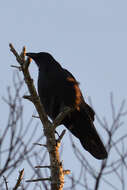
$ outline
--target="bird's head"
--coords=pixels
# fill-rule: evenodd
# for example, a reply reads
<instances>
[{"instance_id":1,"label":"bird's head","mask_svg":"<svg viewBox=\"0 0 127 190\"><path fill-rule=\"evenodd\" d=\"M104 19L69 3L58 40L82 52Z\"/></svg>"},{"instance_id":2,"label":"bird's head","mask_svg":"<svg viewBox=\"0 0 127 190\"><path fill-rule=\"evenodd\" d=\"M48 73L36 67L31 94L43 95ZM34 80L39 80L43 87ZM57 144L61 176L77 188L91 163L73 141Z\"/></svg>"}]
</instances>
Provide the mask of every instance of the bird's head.
<instances>
[{"instance_id":1,"label":"bird's head","mask_svg":"<svg viewBox=\"0 0 127 190\"><path fill-rule=\"evenodd\" d=\"M54 59L51 54L45 52L33 53L29 52L31 53L26 53L26 57L27 56L33 59L38 66L40 68L42 65L52 63L52 62Z\"/></svg>"}]
</instances>

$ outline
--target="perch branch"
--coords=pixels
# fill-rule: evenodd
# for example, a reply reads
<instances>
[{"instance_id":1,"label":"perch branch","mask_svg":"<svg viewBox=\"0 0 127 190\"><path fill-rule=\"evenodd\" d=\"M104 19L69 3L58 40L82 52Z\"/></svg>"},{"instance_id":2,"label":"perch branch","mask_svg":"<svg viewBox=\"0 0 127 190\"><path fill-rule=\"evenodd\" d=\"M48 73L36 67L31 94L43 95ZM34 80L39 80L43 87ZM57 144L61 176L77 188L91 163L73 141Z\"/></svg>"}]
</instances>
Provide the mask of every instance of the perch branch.
<instances>
[{"instance_id":1,"label":"perch branch","mask_svg":"<svg viewBox=\"0 0 127 190\"><path fill-rule=\"evenodd\" d=\"M60 161L59 152L60 143L56 143L55 134L55 127L59 125L65 116L66 115L71 111L69 110L62 114L62 113L57 117L53 124L50 122L45 112L43 105L41 104L39 96L38 96L35 88L33 82L33 80L30 75L28 68L32 59L28 58L25 61L25 54L26 50L24 46L20 56L14 48L12 44L9 44L10 48L10 50L15 56L21 68L21 70L24 76L24 79L28 88L30 94L30 98L27 97L34 105L35 106L38 113L38 115L43 125L44 133L46 137L46 146L48 150L50 159L51 169L51 178L45 178L46 181L47 180L51 180L51 190L61 190L63 189L64 181L64 173L63 169L62 164ZM40 179L37 179L33 180L27 180L27 182L31 182L40 181ZM41 179L41 181L44 180L44 179Z\"/></svg>"}]
</instances>

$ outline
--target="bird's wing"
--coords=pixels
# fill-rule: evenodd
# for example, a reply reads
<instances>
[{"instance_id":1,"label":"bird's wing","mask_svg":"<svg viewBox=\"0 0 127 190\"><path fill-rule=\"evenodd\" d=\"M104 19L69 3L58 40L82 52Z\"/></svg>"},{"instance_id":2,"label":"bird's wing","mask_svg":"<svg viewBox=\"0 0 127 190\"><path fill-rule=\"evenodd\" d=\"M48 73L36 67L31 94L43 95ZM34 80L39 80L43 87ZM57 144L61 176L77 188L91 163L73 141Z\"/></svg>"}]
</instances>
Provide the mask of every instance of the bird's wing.
<instances>
[{"instance_id":1,"label":"bird's wing","mask_svg":"<svg viewBox=\"0 0 127 190\"><path fill-rule=\"evenodd\" d=\"M92 121L94 121L95 113L93 109L86 103L82 95L81 93L82 99L81 109L84 111L85 110L88 114L90 117ZM68 76L69 77L73 78L75 81L75 82L79 84L76 80L75 78L68 70L64 69L65 72Z\"/></svg>"},{"instance_id":2,"label":"bird's wing","mask_svg":"<svg viewBox=\"0 0 127 190\"><path fill-rule=\"evenodd\" d=\"M81 111L84 112L84 111L87 112L88 115L92 121L94 121L95 115L95 113L93 109L85 102L83 102L80 107L81 107Z\"/></svg>"}]
</instances>

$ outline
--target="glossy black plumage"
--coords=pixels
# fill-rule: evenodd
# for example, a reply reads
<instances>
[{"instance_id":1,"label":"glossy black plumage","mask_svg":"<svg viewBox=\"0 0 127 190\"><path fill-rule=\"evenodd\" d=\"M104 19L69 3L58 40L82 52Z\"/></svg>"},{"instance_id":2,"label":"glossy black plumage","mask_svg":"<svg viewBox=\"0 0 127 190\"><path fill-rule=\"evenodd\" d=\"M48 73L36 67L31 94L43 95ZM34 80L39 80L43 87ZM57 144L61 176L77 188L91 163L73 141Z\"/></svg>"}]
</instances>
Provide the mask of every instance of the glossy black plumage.
<instances>
[{"instance_id":1,"label":"glossy black plumage","mask_svg":"<svg viewBox=\"0 0 127 190\"><path fill-rule=\"evenodd\" d=\"M72 134L76 136L80 141L83 147L89 152L96 158L99 159L103 159L107 158L107 153L105 148L95 128L93 123L94 121L94 116L95 114L93 110L85 101L80 90L78 82L76 80L72 74L68 71L60 66L60 65L49 53L41 52L39 53L27 53L26 55L32 58L38 66L39 70L38 83L38 91L41 101L44 106L46 112L51 119L54 120L58 114L62 111L65 106L73 106L75 107L75 111L68 115L62 122L62 124L70 130Z\"/></svg>"}]
</instances>

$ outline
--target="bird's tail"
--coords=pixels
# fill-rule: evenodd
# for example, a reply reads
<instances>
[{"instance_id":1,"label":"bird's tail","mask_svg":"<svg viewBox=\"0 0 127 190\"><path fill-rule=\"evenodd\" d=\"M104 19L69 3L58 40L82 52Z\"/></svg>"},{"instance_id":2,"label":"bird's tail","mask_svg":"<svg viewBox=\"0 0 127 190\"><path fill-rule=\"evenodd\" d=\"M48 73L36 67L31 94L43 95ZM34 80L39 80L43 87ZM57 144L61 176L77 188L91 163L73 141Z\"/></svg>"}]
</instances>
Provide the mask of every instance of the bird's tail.
<instances>
[{"instance_id":1,"label":"bird's tail","mask_svg":"<svg viewBox=\"0 0 127 190\"><path fill-rule=\"evenodd\" d=\"M74 111L71 115L70 117L66 118L67 119L63 121L65 121L64 124L71 132L74 135L79 139L83 147L97 159L103 159L107 158L107 152L102 141L99 136L99 135L94 126L93 121L89 116L88 111L82 109L79 111Z\"/></svg>"},{"instance_id":2,"label":"bird's tail","mask_svg":"<svg viewBox=\"0 0 127 190\"><path fill-rule=\"evenodd\" d=\"M91 112L89 110L90 108L87 104L84 108L82 107L80 111L80 114L83 119L84 119L84 123L86 124L86 128L84 125L84 127L86 131L85 137L84 138L81 134L80 138L79 138L81 143L84 148L96 158L99 159L103 159L107 158L108 155L103 143L94 125L93 120L94 122L94 118L95 117L91 118ZM89 107L89 109L85 109L87 108ZM92 108L91 109L92 111ZM85 134L85 131L84 132Z\"/></svg>"},{"instance_id":3,"label":"bird's tail","mask_svg":"<svg viewBox=\"0 0 127 190\"><path fill-rule=\"evenodd\" d=\"M85 135L85 137L82 136L79 138L81 143L83 147L97 159L103 159L107 158L107 152L102 141L99 136L94 126L90 126L91 128L90 132L87 133L87 135Z\"/></svg>"}]
</instances>

